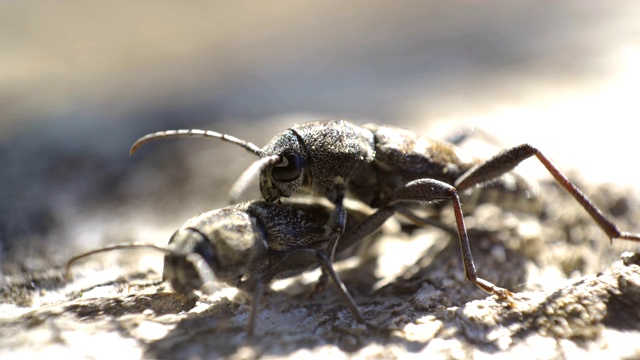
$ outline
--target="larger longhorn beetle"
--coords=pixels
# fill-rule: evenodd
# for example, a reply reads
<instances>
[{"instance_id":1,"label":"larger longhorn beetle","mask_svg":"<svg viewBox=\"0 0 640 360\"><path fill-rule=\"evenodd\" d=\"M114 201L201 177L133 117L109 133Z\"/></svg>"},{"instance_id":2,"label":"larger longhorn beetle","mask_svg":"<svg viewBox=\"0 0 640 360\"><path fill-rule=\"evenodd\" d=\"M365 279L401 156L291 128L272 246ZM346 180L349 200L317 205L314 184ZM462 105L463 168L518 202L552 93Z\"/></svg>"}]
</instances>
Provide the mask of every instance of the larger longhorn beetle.
<instances>
[{"instance_id":1,"label":"larger longhorn beetle","mask_svg":"<svg viewBox=\"0 0 640 360\"><path fill-rule=\"evenodd\" d=\"M260 172L260 189L265 201L274 201L304 189L327 198L336 205L329 222L333 230L327 249L328 259L332 261L339 238L345 227L346 217L343 202L347 192L368 205L380 209L371 216L388 217L397 211L406 212L408 203L452 200L466 279L485 291L511 302L512 293L477 276L469 244L459 193L493 181L510 171L527 158L534 156L541 162L560 185L578 201L611 240L615 238L640 242L640 234L622 231L597 208L540 150L529 144L522 144L502 151L487 161L462 158L457 147L450 143L432 140L411 131L389 126L370 124L360 126L344 120L329 120L308 122L295 125L275 137L263 148L229 135L205 130L168 130L145 135L132 144L130 155L147 142L158 139L188 136L216 138L239 145L260 157L243 175L232 191L244 188L253 173Z\"/></svg>"}]
</instances>

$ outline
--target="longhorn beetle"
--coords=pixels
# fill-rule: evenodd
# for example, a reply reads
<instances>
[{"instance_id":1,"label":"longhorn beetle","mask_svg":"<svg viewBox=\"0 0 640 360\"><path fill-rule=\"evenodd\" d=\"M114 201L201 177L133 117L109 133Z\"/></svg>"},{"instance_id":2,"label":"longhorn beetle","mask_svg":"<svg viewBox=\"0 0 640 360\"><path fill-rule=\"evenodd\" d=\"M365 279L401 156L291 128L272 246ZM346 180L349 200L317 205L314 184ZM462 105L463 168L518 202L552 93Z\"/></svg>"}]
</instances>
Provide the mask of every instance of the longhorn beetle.
<instances>
[{"instance_id":1,"label":"longhorn beetle","mask_svg":"<svg viewBox=\"0 0 640 360\"><path fill-rule=\"evenodd\" d=\"M91 251L74 257L67 262L67 275L72 265L77 261L93 254L112 250L143 247L156 249L165 253L163 275L163 280L168 281L177 293L187 295L210 281L219 280L253 295L247 325L247 334L252 334L263 287L275 279L290 277L319 266L333 281L341 297L357 322L368 325L350 294L339 278L325 252L331 230L327 225L333 207L311 199L297 199L279 203L271 203L263 201L251 201L200 214L190 219L173 234L167 247L141 243L118 244ZM349 256L352 248L380 227L386 218L369 216L361 209L348 208L349 223L337 249L337 254Z\"/></svg>"},{"instance_id":2,"label":"longhorn beetle","mask_svg":"<svg viewBox=\"0 0 640 360\"><path fill-rule=\"evenodd\" d=\"M460 192L494 181L517 166L522 161L533 156L537 157L559 184L580 203L611 240L615 238L640 242L640 234L620 231L541 151L529 144L522 144L502 151L488 160L484 161L463 158L455 145L429 139L410 131L390 126L371 124L360 126L344 120L330 120L309 122L296 125L276 136L262 149L251 143L225 134L201 130L170 130L149 134L138 139L130 149L132 155L142 144L158 139L186 136L217 138L240 145L260 158L243 175L234 189L243 188L253 172L260 172L260 190L265 200L274 201L282 197L288 197L300 189L306 189L327 198L336 205L329 222L333 231L327 251L329 261L333 260L336 245L345 227L346 217L342 202L348 190L356 198L386 214L391 211L410 211L404 206L412 202L452 201L466 279L485 291L511 301L511 293L477 276L471 252L459 196Z\"/></svg>"}]
</instances>

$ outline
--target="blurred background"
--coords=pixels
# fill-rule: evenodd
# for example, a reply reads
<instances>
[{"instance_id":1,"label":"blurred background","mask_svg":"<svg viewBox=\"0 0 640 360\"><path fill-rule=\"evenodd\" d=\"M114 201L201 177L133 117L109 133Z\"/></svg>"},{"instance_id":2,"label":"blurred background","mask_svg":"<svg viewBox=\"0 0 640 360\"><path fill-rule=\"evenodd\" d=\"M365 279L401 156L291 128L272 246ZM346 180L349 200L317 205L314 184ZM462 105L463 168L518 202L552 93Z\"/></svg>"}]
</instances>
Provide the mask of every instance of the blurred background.
<instances>
[{"instance_id":1,"label":"blurred background","mask_svg":"<svg viewBox=\"0 0 640 360\"><path fill-rule=\"evenodd\" d=\"M226 132L261 145L293 123L330 117L392 124L441 138L469 125L491 135L496 148L530 142L544 151L561 169L580 176L581 182L606 182L638 190L637 120L640 116L640 4L635 2L413 1L336 1L309 2L287 1L103 2L58 1L54 2L3 1L0 5L0 225L0 269L6 274L61 265L72 255L104 244L135 240L165 244L173 231L194 214L225 205L229 185L254 160L251 154L232 145L201 139L170 140L146 145L132 157L127 156L130 144L143 134L165 129L197 127ZM523 171L541 172L541 166L531 159Z\"/></svg>"}]
</instances>

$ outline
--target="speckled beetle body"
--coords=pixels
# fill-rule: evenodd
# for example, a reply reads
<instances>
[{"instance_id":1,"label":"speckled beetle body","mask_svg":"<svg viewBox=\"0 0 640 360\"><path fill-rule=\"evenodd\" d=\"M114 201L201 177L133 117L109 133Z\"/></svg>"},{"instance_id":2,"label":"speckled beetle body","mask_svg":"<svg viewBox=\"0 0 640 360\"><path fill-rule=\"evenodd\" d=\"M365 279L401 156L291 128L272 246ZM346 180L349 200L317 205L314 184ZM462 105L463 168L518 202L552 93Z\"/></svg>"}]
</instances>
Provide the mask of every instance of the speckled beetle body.
<instances>
[{"instance_id":1,"label":"speckled beetle body","mask_svg":"<svg viewBox=\"0 0 640 360\"><path fill-rule=\"evenodd\" d=\"M477 187L498 182L522 161L534 156L544 165L559 184L576 199L610 238L640 241L640 234L621 231L534 146L524 144L507 149L486 161L463 156L461 151L452 144L428 139L413 132L389 126L370 124L360 126L344 120L327 120L299 124L276 136L263 148L228 135L202 130L172 130L146 135L133 144L131 154L144 143L157 139L180 136L198 136L217 138L240 145L260 157L241 178L232 192L236 194L247 185L253 173L260 172L260 189L265 200L271 201L305 191L326 197L336 205L327 223L332 229L326 251L328 259L332 261L339 239L346 226L346 214L342 203L347 193L379 210L371 217L386 218L397 212L414 217L408 203L428 203L449 200L453 205L466 279L487 292L512 302L512 296L510 292L478 277L472 257L459 194ZM379 223L365 221L358 226L366 226Z\"/></svg>"},{"instance_id":2,"label":"speckled beetle body","mask_svg":"<svg viewBox=\"0 0 640 360\"><path fill-rule=\"evenodd\" d=\"M187 295L201 288L205 283L217 281L226 283L252 295L251 308L246 329L250 335L253 331L263 287L275 279L291 277L320 266L336 285L338 292L358 323L366 323L355 302L333 268L332 264L324 254L331 230L327 224L333 210L329 205L310 198L281 202L250 201L203 213L190 219L174 233L166 247L138 243L109 246L76 256L67 263L67 271L78 260L97 253L120 249L143 247L154 248L165 253L163 273L163 281L167 281L177 293ZM385 219L368 217L364 209L348 209L349 223L337 251L340 255L351 256L353 248L377 229ZM371 224L364 227L355 226L363 221Z\"/></svg>"}]
</instances>

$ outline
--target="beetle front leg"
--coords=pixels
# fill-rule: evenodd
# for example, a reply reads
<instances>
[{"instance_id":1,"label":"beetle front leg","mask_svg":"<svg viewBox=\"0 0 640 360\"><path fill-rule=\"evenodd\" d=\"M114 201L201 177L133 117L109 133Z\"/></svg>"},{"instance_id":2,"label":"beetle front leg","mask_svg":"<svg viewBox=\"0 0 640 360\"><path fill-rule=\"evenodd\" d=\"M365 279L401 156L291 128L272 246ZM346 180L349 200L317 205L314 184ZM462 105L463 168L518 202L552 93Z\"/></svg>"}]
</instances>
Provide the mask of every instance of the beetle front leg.
<instances>
[{"instance_id":1,"label":"beetle front leg","mask_svg":"<svg viewBox=\"0 0 640 360\"><path fill-rule=\"evenodd\" d=\"M535 155L538 159L561 186L578 201L610 239L611 241L615 238L633 241L640 241L640 234L620 231L616 225L604 215L604 213L594 204L572 183L568 179L552 162L537 149L529 144L523 144L503 151L485 162L475 166L470 169L459 178L454 184L459 192L492 180L510 171L514 168L521 162L530 157Z\"/></svg>"},{"instance_id":2,"label":"beetle front leg","mask_svg":"<svg viewBox=\"0 0 640 360\"><path fill-rule=\"evenodd\" d=\"M347 215L346 211L343 204L343 200L344 196L340 196L335 203L335 208L330 217L328 224L331 230L330 240L327 247L327 257L330 263L333 263L338 242L346 227Z\"/></svg>"},{"instance_id":3,"label":"beetle front leg","mask_svg":"<svg viewBox=\"0 0 640 360\"><path fill-rule=\"evenodd\" d=\"M354 229L335 238L330 238L330 244L328 248L333 249L333 253L340 253L344 250L362 241L382 226L383 223L397 211L396 206L386 206L379 209L356 225ZM315 286L309 297L313 297L315 293L323 291L326 287L330 273L329 275L323 266L321 275L318 280L318 282Z\"/></svg>"},{"instance_id":4,"label":"beetle front leg","mask_svg":"<svg viewBox=\"0 0 640 360\"><path fill-rule=\"evenodd\" d=\"M478 277L471 252L468 236L465 224L461 205L456 188L450 185L440 181L431 179L419 179L411 182L398 190L393 194L391 203L410 202L427 202L447 200L452 200L461 251L466 280L472 282L487 293L494 294L507 301L513 305L513 294L506 289L498 287L490 282Z\"/></svg>"},{"instance_id":5,"label":"beetle front leg","mask_svg":"<svg viewBox=\"0 0 640 360\"><path fill-rule=\"evenodd\" d=\"M316 262L321 266L323 273L334 282L340 296L358 323L369 325L365 320L357 305L348 291L346 287L339 277L328 258L323 251L314 249L294 249L287 252L277 263L270 267L269 271L263 276L263 282L268 283L276 276L281 273L289 271L292 269L304 269L314 262Z\"/></svg>"},{"instance_id":6,"label":"beetle front leg","mask_svg":"<svg viewBox=\"0 0 640 360\"><path fill-rule=\"evenodd\" d=\"M249 337L253 336L258 311L264 290L264 283L262 278L253 278L242 281L238 283L237 288L252 294L250 309L246 326L247 336Z\"/></svg>"},{"instance_id":7,"label":"beetle front leg","mask_svg":"<svg viewBox=\"0 0 640 360\"><path fill-rule=\"evenodd\" d=\"M325 254L330 264L333 264L338 243L346 227L347 214L343 204L344 195L340 195L335 202L335 208L330 217L328 225L331 231ZM328 275L324 267L321 268L321 276L319 277L318 282L310 296L313 296L315 293L324 291L327 285L329 273Z\"/></svg>"}]
</instances>

